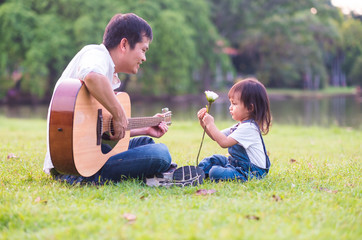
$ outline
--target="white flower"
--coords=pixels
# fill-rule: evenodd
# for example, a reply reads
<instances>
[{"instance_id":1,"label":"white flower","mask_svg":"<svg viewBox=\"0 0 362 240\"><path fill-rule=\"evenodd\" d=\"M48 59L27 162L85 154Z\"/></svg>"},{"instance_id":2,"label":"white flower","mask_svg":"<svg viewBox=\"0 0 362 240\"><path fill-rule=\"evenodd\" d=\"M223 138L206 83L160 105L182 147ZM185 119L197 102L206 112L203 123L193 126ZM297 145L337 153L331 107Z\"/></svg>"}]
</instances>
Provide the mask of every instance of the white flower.
<instances>
[{"instance_id":1,"label":"white flower","mask_svg":"<svg viewBox=\"0 0 362 240\"><path fill-rule=\"evenodd\" d=\"M219 97L218 94L214 93L216 92L210 91L205 91L205 96L206 94L207 101L212 103L213 102Z\"/></svg>"},{"instance_id":2,"label":"white flower","mask_svg":"<svg viewBox=\"0 0 362 240\"><path fill-rule=\"evenodd\" d=\"M215 92L211 91L205 91L205 93L207 100L209 104L206 106L207 110L207 114L209 112L211 105L219 96ZM201 142L198 153L196 161L196 166L198 166L198 161L200 153L204 139L205 135L206 128L204 128L203 134Z\"/></svg>"}]
</instances>

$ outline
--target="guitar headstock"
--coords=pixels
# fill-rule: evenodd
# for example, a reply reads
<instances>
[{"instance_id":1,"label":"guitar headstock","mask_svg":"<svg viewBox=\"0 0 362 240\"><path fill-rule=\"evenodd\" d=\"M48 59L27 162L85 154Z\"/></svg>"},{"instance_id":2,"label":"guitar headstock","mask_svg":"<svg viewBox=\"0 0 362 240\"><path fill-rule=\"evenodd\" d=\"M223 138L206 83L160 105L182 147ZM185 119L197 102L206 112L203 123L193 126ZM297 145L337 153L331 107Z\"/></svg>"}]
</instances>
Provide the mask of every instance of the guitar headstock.
<instances>
[{"instance_id":1,"label":"guitar headstock","mask_svg":"<svg viewBox=\"0 0 362 240\"><path fill-rule=\"evenodd\" d=\"M167 125L171 125L172 122L171 121L172 112L171 111L170 112L168 108L164 108L162 109L163 121L165 121Z\"/></svg>"}]
</instances>

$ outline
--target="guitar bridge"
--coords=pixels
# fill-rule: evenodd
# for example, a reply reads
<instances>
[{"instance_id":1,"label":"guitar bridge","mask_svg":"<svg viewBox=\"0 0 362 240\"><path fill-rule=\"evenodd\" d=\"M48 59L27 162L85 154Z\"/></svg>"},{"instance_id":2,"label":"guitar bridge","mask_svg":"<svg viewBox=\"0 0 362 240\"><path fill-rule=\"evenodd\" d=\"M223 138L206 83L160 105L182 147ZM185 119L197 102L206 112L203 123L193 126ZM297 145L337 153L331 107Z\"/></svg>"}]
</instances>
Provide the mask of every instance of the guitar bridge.
<instances>
[{"instance_id":1,"label":"guitar bridge","mask_svg":"<svg viewBox=\"0 0 362 240\"><path fill-rule=\"evenodd\" d=\"M97 137L97 145L101 145L101 141L103 129L103 120L102 109L98 109L97 120L97 127L96 131Z\"/></svg>"}]
</instances>

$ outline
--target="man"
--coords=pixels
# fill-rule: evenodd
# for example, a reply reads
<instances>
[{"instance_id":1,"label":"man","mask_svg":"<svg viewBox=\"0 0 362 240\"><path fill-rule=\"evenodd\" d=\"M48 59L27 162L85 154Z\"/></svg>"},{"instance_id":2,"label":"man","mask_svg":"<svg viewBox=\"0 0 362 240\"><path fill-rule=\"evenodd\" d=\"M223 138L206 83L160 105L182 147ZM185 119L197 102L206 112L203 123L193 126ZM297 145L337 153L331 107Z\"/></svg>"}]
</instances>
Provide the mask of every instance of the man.
<instances>
[{"instance_id":1,"label":"man","mask_svg":"<svg viewBox=\"0 0 362 240\"><path fill-rule=\"evenodd\" d=\"M124 109L117 99L113 91L121 85L117 73L136 74L140 66L146 59L146 54L153 37L151 28L146 21L134 14L128 14L117 14L109 22L105 30L102 44L85 46L71 61L56 84L54 92L63 80L69 78L75 78L83 81L90 94L112 114L114 132L111 137L112 140L123 139L128 122ZM166 122L161 122L158 126L131 130L130 135L135 136L146 135L150 137L143 136L131 139L128 150L110 157L103 167L95 175L88 177L83 177L67 175L63 175L56 171L51 160L49 149L49 128L48 132L48 143L47 152L44 164L44 171L57 179L64 180L71 184L78 182L104 183L110 181L117 182L123 179L132 178L149 179L145 182L149 185L163 185L167 186L176 185L195 185L203 181L203 172L193 166L189 166L170 171L176 165L171 165L171 157L167 147L163 144L156 144L151 137L160 138L169 130Z\"/></svg>"}]
</instances>

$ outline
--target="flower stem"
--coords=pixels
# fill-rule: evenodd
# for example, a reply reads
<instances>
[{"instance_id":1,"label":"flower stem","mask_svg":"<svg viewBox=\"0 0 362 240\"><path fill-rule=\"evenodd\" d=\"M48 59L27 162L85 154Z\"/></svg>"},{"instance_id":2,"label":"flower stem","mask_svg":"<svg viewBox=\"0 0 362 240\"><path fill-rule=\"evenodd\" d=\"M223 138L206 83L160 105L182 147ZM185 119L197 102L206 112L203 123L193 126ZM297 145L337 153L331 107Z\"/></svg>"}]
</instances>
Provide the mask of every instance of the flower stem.
<instances>
[{"instance_id":1,"label":"flower stem","mask_svg":"<svg viewBox=\"0 0 362 240\"><path fill-rule=\"evenodd\" d=\"M198 166L198 161L201 150L203 143L205 135L206 130L206 126L205 125L202 138L198 153L196 161L196 166ZM211 102L209 102L209 104L207 108L207 112L208 114L211 106Z\"/></svg>"},{"instance_id":2,"label":"flower stem","mask_svg":"<svg viewBox=\"0 0 362 240\"><path fill-rule=\"evenodd\" d=\"M196 161L196 166L198 166L198 161L200 153L202 147L205 134L205 129L204 129L201 143L199 149Z\"/></svg>"}]
</instances>

